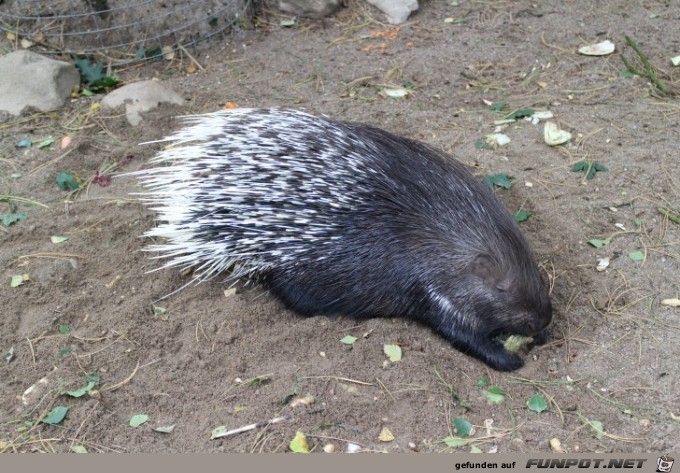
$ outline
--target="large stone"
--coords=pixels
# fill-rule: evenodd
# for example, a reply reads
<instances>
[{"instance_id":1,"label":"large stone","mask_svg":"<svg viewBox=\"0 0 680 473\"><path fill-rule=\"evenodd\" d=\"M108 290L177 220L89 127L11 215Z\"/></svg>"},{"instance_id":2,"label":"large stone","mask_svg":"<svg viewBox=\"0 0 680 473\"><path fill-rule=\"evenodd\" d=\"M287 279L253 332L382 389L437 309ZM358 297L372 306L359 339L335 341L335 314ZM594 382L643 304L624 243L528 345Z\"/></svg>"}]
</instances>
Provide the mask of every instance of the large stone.
<instances>
[{"instance_id":1,"label":"large stone","mask_svg":"<svg viewBox=\"0 0 680 473\"><path fill-rule=\"evenodd\" d=\"M159 104L166 103L181 105L185 103L184 98L179 94L156 80L147 80L128 84L113 91L106 95L101 101L101 105L106 108L113 109L125 104L126 117L129 123L133 126L137 126L142 120L140 113L152 110L158 107Z\"/></svg>"},{"instance_id":2,"label":"large stone","mask_svg":"<svg viewBox=\"0 0 680 473\"><path fill-rule=\"evenodd\" d=\"M394 24L399 24L405 22L411 13L418 9L418 0L366 0L371 4L381 10L386 16L389 23Z\"/></svg>"},{"instance_id":3,"label":"large stone","mask_svg":"<svg viewBox=\"0 0 680 473\"><path fill-rule=\"evenodd\" d=\"M342 5L342 0L278 0L278 9L287 13L299 16L318 18L328 16L336 12Z\"/></svg>"},{"instance_id":4,"label":"large stone","mask_svg":"<svg viewBox=\"0 0 680 473\"><path fill-rule=\"evenodd\" d=\"M34 107L42 111L49 111L61 107L74 88L79 82L79 73L73 65L66 62L54 60L26 50L19 50L0 57L0 109L18 117L26 107Z\"/></svg>"}]
</instances>

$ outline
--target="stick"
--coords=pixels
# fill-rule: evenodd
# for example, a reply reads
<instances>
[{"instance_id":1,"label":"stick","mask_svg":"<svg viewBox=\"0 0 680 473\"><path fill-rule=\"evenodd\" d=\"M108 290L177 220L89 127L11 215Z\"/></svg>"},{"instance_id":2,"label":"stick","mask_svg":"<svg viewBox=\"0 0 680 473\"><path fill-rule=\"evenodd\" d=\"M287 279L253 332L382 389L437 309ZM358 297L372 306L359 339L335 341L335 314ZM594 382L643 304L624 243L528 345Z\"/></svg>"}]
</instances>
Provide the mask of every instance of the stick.
<instances>
[{"instance_id":1,"label":"stick","mask_svg":"<svg viewBox=\"0 0 680 473\"><path fill-rule=\"evenodd\" d=\"M284 416L248 425L235 429L222 433L212 436L211 439L215 439L229 436L260 428L266 427L273 424L284 421L289 420L288 416Z\"/></svg>"}]
</instances>

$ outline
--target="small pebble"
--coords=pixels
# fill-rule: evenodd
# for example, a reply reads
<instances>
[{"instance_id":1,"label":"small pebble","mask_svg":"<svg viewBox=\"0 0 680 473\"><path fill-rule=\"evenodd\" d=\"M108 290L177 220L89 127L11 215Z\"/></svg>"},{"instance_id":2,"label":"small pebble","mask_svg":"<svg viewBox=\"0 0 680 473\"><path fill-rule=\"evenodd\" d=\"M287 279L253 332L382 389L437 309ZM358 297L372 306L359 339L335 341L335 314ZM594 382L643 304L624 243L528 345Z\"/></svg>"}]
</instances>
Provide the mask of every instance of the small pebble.
<instances>
[{"instance_id":1,"label":"small pebble","mask_svg":"<svg viewBox=\"0 0 680 473\"><path fill-rule=\"evenodd\" d=\"M325 445L324 444L323 451L326 453L332 453L335 451L335 447L334 444L330 443Z\"/></svg>"}]
</instances>

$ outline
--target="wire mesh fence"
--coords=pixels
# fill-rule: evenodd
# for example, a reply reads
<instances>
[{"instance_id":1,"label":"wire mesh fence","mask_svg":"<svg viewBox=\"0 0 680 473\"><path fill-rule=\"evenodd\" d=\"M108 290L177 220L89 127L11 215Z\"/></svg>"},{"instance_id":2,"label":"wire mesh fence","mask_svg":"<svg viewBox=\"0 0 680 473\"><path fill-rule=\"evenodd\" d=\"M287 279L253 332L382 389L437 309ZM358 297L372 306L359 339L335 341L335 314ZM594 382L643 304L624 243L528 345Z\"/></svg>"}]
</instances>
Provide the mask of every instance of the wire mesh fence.
<instances>
[{"instance_id":1,"label":"wire mesh fence","mask_svg":"<svg viewBox=\"0 0 680 473\"><path fill-rule=\"evenodd\" d=\"M158 57L180 47L187 47L248 24L252 15L252 0L4 0L0 0L0 28L6 31L9 38L36 51L53 54L104 55L111 61L118 63L129 63Z\"/></svg>"}]
</instances>

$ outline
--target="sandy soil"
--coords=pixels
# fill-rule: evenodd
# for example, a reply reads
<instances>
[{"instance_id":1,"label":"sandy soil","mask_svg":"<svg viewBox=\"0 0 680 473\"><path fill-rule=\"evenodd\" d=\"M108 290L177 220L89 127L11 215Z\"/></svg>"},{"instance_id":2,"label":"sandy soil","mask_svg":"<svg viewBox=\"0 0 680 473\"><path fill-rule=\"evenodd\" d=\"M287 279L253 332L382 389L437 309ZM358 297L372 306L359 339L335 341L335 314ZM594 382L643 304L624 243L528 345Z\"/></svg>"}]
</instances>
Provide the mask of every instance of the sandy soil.
<instances>
[{"instance_id":1,"label":"sandy soil","mask_svg":"<svg viewBox=\"0 0 680 473\"><path fill-rule=\"evenodd\" d=\"M409 23L395 29L379 23L380 15L356 2L332 19L300 22L298 28L279 28L280 17L270 14L254 28L194 53L206 72L186 73L189 59L152 63L119 71L126 82L156 76L187 97L186 107L163 107L146 115L142 125L131 129L121 112L89 111L101 97L80 97L53 114L30 115L0 125L0 194L32 199L50 208L15 202L28 219L0 229L0 353L0 451L51 451L200 452L286 452L297 431L304 432L314 452L329 444L342 452L350 442L374 451L447 451L550 452L553 437L569 452L680 451L678 380L680 309L660 303L678 296L680 226L659 213L658 207L680 214L678 147L680 108L677 99L660 96L647 79L621 77L623 55L635 59L623 36L631 35L669 83L679 84L669 59L680 52L680 10L670 2L585 2L426 2ZM143 253L140 235L154 225L154 216L129 193L141 190L133 178L115 176L107 187L93 183L76 195L57 189L55 176L68 170L89 181L108 163L117 163L117 172L143 168L159 145L137 146L172 132L177 115L218 110L229 100L241 106L289 106L343 120L364 122L440 147L483 173L505 173L514 177L512 189L498 191L512 212L525 208L533 213L522 226L553 286L554 324L550 343L523 355L528 363L516 373L501 374L458 352L430 330L407 320L375 319L363 321L296 316L258 288L229 291L218 281L187 288L157 303L187 282L187 277L170 270L148 273L160 264ZM503 115L488 109L486 102L509 102L509 109L552 110L560 126L574 135L571 145L551 148L543 141L543 125L521 120L503 129L512 142L491 151L474 147ZM16 149L18 140L72 135L71 147ZM617 52L604 58L577 55L577 47L606 39L616 42ZM284 416L285 421L211 441L211 431L220 426L231 429ZM451 421L465 417L475 427L460 447L442 441L455 434ZM589 180L570 168L582 159L608 167ZM413 86L409 100L381 96L380 84ZM385 368L383 344L401 344L404 359ZM62 394L86 386L85 373L97 373L100 381L82 398ZM57 426L37 422L58 405L70 408ZM527 400L537 394L548 401L548 409L539 414L527 408ZM490 403L485 382L505 389L501 403ZM135 429L128 424L135 414L148 414L148 421ZM31 281L11 288L11 276L27 274ZM310 394L315 402L294 406L290 399ZM610 258L609 268L596 272L597 258ZM351 348L339 342L346 334L359 338ZM610 242L599 249L586 243L594 238ZM379 440L383 427L389 429L395 440ZM632 260L629 253L642 251L643 261ZM54 235L69 237L64 243L51 243ZM173 425L170 434L152 429ZM0 214L12 210L3 202Z\"/></svg>"}]
</instances>

